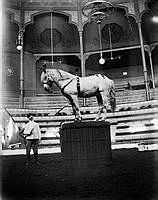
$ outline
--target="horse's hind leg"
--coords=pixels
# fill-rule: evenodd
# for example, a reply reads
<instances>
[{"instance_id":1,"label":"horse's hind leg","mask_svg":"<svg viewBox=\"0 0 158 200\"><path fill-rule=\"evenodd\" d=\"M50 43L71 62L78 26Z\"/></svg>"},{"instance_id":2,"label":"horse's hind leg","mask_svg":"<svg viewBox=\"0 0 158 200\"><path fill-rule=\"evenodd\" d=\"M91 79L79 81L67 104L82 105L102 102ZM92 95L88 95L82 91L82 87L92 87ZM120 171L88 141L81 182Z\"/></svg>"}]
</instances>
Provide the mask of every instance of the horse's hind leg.
<instances>
[{"instance_id":1,"label":"horse's hind leg","mask_svg":"<svg viewBox=\"0 0 158 200\"><path fill-rule=\"evenodd\" d=\"M102 119L105 120L107 116L107 110L108 100L107 93L105 92L101 92L101 95L103 103L103 114Z\"/></svg>"},{"instance_id":2,"label":"horse's hind leg","mask_svg":"<svg viewBox=\"0 0 158 200\"><path fill-rule=\"evenodd\" d=\"M99 108L97 115L95 119L95 121L98 121L100 119L101 115L101 114L103 111L103 104L102 97L100 93L98 93L97 96L96 96Z\"/></svg>"}]
</instances>

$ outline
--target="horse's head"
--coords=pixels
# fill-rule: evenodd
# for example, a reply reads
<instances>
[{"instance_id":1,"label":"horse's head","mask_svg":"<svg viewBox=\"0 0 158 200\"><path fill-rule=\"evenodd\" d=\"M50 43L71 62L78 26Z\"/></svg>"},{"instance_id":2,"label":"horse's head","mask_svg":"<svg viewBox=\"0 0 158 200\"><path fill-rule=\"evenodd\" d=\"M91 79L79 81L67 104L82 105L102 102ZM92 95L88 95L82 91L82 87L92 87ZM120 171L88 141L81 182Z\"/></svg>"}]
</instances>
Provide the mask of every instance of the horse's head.
<instances>
[{"instance_id":1,"label":"horse's head","mask_svg":"<svg viewBox=\"0 0 158 200\"><path fill-rule=\"evenodd\" d=\"M50 79L48 75L48 74L44 68L43 71L41 75L41 81L45 90L49 92L51 92L51 88L53 83L52 79L51 81Z\"/></svg>"}]
</instances>

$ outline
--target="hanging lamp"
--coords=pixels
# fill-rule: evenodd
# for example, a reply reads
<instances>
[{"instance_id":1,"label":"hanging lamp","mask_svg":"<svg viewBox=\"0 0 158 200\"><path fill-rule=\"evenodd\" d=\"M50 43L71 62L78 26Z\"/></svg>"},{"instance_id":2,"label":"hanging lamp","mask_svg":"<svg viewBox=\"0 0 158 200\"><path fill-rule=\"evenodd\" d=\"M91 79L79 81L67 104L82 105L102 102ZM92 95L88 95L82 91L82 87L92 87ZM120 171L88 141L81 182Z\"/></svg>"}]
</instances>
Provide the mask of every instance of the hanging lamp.
<instances>
[{"instance_id":1,"label":"hanging lamp","mask_svg":"<svg viewBox=\"0 0 158 200\"><path fill-rule=\"evenodd\" d=\"M91 19L89 20L95 21L97 23L99 36L99 45L100 57L99 62L102 66L105 62L105 59L103 58L102 45L101 27L101 24L104 18L108 17L113 10L113 8L114 8L112 3L104 0L93 0L84 4L82 10L83 15L89 18Z\"/></svg>"},{"instance_id":2,"label":"hanging lamp","mask_svg":"<svg viewBox=\"0 0 158 200\"><path fill-rule=\"evenodd\" d=\"M101 21L102 23L101 19L98 19L97 23L98 27L99 39L99 46L100 50L99 48L100 52L100 57L99 62L102 66L105 62L105 59L103 57L102 46L101 33Z\"/></svg>"},{"instance_id":3,"label":"hanging lamp","mask_svg":"<svg viewBox=\"0 0 158 200\"><path fill-rule=\"evenodd\" d=\"M54 51L53 46L53 14L51 11L51 61L52 67L54 63L53 58L53 54L54 53L53 49Z\"/></svg>"},{"instance_id":4,"label":"hanging lamp","mask_svg":"<svg viewBox=\"0 0 158 200\"><path fill-rule=\"evenodd\" d=\"M112 39L111 28L111 24L108 24L108 31L109 39L110 53L110 58L106 58L106 60L110 60L121 59L122 56L118 55L120 56L115 56L114 58L113 53Z\"/></svg>"},{"instance_id":5,"label":"hanging lamp","mask_svg":"<svg viewBox=\"0 0 158 200\"><path fill-rule=\"evenodd\" d=\"M83 15L89 18L91 18L92 15L98 11L104 12L105 15L107 15L110 10L111 9L113 8L113 4L111 2L104 0L91 0L93 1L89 1L85 3L82 7L82 11Z\"/></svg>"},{"instance_id":6,"label":"hanging lamp","mask_svg":"<svg viewBox=\"0 0 158 200\"><path fill-rule=\"evenodd\" d=\"M18 51L22 50L23 46L23 32L21 29L18 34L18 39L16 41L16 46L17 50L20 50Z\"/></svg>"}]
</instances>

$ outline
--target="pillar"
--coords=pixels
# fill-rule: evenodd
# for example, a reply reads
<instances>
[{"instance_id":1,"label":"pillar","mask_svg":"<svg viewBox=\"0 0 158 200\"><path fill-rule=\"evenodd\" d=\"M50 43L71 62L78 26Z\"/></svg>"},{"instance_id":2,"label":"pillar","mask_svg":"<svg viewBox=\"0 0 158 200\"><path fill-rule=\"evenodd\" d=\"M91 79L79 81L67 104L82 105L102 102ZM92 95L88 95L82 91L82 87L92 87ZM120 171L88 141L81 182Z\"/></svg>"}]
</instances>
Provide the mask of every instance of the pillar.
<instances>
[{"instance_id":1,"label":"pillar","mask_svg":"<svg viewBox=\"0 0 158 200\"><path fill-rule=\"evenodd\" d=\"M153 85L153 88L155 88L155 83L154 72L152 58L152 52L155 47L152 47L149 45L145 47L145 49L148 53L150 62L151 76Z\"/></svg>"},{"instance_id":2,"label":"pillar","mask_svg":"<svg viewBox=\"0 0 158 200\"><path fill-rule=\"evenodd\" d=\"M19 100L20 108L24 108L24 54L23 45L23 41L24 27L23 29L24 25L24 19L25 21L24 17L25 18L24 16L25 12L23 8L22 0L20 2L20 8L21 6L20 13L20 29L21 33L22 49L20 51L20 95Z\"/></svg>"},{"instance_id":3,"label":"pillar","mask_svg":"<svg viewBox=\"0 0 158 200\"><path fill-rule=\"evenodd\" d=\"M140 40L141 50L142 57L143 67L144 79L146 91L146 99L149 100L150 100L150 96L148 84L148 80L147 69L146 65L145 54L143 40L142 32L141 27L141 21L139 21L141 20L137 21L139 33Z\"/></svg>"},{"instance_id":4,"label":"pillar","mask_svg":"<svg viewBox=\"0 0 158 200\"><path fill-rule=\"evenodd\" d=\"M83 43L83 31L82 20L81 5L81 1L78 1L78 29L79 33L80 47L81 63L81 69L82 77L86 76L85 75L85 65L84 58ZM87 99L83 98L83 106L87 105L86 104L86 100Z\"/></svg>"},{"instance_id":5,"label":"pillar","mask_svg":"<svg viewBox=\"0 0 158 200\"><path fill-rule=\"evenodd\" d=\"M22 38L22 49L20 51L20 108L23 108L24 106L24 58L23 43L23 35Z\"/></svg>"},{"instance_id":6,"label":"pillar","mask_svg":"<svg viewBox=\"0 0 158 200\"><path fill-rule=\"evenodd\" d=\"M149 100L150 100L150 96L148 84L147 68L146 65L145 54L143 40L141 25L141 22L139 8L138 1L136 0L134 0L134 6L137 19L137 23L138 27L139 35L141 50L141 51L143 66L144 79L146 92L146 99Z\"/></svg>"}]
</instances>

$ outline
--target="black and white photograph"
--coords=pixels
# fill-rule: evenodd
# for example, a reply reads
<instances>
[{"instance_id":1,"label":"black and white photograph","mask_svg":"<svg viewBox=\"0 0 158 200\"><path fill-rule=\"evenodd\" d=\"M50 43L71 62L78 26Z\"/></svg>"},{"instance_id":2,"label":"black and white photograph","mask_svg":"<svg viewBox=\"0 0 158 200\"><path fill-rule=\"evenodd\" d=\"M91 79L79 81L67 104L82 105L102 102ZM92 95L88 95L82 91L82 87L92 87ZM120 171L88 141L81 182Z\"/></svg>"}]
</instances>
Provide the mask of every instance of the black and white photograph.
<instances>
[{"instance_id":1,"label":"black and white photograph","mask_svg":"<svg viewBox=\"0 0 158 200\"><path fill-rule=\"evenodd\" d=\"M0 200L158 200L158 0L0 0Z\"/></svg>"}]
</instances>

